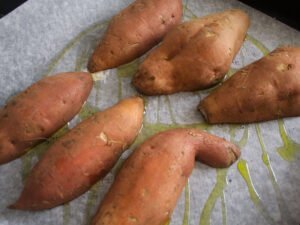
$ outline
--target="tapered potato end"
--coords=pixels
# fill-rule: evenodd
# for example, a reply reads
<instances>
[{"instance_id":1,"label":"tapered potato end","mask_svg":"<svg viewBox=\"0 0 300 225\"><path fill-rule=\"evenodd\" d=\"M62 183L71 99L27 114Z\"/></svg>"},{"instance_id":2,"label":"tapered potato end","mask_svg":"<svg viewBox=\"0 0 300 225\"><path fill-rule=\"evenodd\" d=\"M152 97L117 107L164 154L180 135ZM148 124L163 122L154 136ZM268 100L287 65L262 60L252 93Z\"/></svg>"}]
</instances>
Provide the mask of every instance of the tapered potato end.
<instances>
[{"instance_id":1,"label":"tapered potato end","mask_svg":"<svg viewBox=\"0 0 300 225\"><path fill-rule=\"evenodd\" d=\"M276 49L266 56L238 71L227 80L223 84L202 100L198 108L207 122L211 124L220 123L248 123L265 121L288 117L300 116L300 93L299 89L300 85L300 47L285 46Z\"/></svg>"},{"instance_id":2,"label":"tapered potato end","mask_svg":"<svg viewBox=\"0 0 300 225\"><path fill-rule=\"evenodd\" d=\"M103 68L101 60L98 60L98 57L93 54L90 58L87 66L89 72L93 73L104 70L104 66Z\"/></svg>"}]
</instances>

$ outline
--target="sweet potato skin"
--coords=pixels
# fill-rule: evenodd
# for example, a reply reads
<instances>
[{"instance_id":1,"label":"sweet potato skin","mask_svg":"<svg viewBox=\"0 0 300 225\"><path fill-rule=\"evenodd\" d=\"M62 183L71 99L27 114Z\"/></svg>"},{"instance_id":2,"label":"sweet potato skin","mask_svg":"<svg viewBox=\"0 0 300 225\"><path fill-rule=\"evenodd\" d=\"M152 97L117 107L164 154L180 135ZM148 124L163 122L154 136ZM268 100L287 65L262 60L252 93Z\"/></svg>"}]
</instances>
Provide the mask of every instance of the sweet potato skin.
<instances>
[{"instance_id":1,"label":"sweet potato skin","mask_svg":"<svg viewBox=\"0 0 300 225\"><path fill-rule=\"evenodd\" d=\"M182 14L182 0L136 0L130 5L115 16L113 18L103 38L96 48L89 61L88 66L88 70L91 72L95 72L116 67L123 64L127 63L140 56L157 44L162 38L172 27L180 22Z\"/></svg>"},{"instance_id":2,"label":"sweet potato skin","mask_svg":"<svg viewBox=\"0 0 300 225\"><path fill-rule=\"evenodd\" d=\"M193 91L207 88L221 81L229 69L233 59L239 50L244 40L249 24L249 19L246 13L240 10L228 10L223 12L209 15L205 17L186 22L179 25L167 34L159 47L153 50L141 65L133 79L133 84L139 92L148 95L170 94L182 91Z\"/></svg>"},{"instance_id":3,"label":"sweet potato skin","mask_svg":"<svg viewBox=\"0 0 300 225\"><path fill-rule=\"evenodd\" d=\"M87 98L92 88L93 82L91 74L82 72L71 72L67 73L62 73L47 77L40 80L35 83L9 101L5 107L0 112L0 165L15 159L25 153L27 149L44 140L69 121L76 115Z\"/></svg>"},{"instance_id":4,"label":"sweet potato skin","mask_svg":"<svg viewBox=\"0 0 300 225\"><path fill-rule=\"evenodd\" d=\"M180 195L194 166L195 157L209 165L220 167L226 167L236 160L240 153L236 146L222 139L196 129L175 129L160 133L147 140L139 146L124 164L107 194L102 202L98 211L92 222L93 225L130 225L134 224L145 225L162 225L169 219Z\"/></svg>"},{"instance_id":5,"label":"sweet potato skin","mask_svg":"<svg viewBox=\"0 0 300 225\"><path fill-rule=\"evenodd\" d=\"M29 210L39 210L51 208L67 202L77 197L85 192L101 178L105 176L117 160L122 152L133 142L140 129L142 124L144 108L142 99L138 97L133 97L121 101L116 105L104 111L95 114L72 129L53 144L34 168L26 181L25 186L18 201L10 207L14 209Z\"/></svg>"},{"instance_id":6,"label":"sweet potato skin","mask_svg":"<svg viewBox=\"0 0 300 225\"><path fill-rule=\"evenodd\" d=\"M205 118L210 123L247 123L271 120L286 117L300 116L300 47L280 47L261 59L245 67L237 72L222 85L201 101L198 108Z\"/></svg>"}]
</instances>

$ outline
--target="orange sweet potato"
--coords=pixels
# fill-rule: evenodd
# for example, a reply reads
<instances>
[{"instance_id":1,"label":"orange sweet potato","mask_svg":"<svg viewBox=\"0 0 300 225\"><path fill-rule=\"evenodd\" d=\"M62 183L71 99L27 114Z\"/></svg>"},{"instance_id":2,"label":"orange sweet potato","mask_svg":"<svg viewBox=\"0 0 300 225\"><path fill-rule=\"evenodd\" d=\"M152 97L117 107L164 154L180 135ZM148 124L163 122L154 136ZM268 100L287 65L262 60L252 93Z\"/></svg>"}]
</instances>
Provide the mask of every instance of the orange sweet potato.
<instances>
[{"instance_id":1,"label":"orange sweet potato","mask_svg":"<svg viewBox=\"0 0 300 225\"><path fill-rule=\"evenodd\" d=\"M48 150L32 171L26 181L25 186L18 201L9 208L25 210L39 210L51 208L72 200L85 192L109 171L121 154L133 141L141 128L144 110L142 98L134 97L123 100L116 105L104 111L95 114L76 126L54 143Z\"/></svg>"},{"instance_id":2,"label":"orange sweet potato","mask_svg":"<svg viewBox=\"0 0 300 225\"><path fill-rule=\"evenodd\" d=\"M282 47L275 50L263 58L245 67L237 72L221 86L200 102L199 109L209 123L246 123L270 120L286 117L300 116L300 47Z\"/></svg>"},{"instance_id":3,"label":"orange sweet potato","mask_svg":"<svg viewBox=\"0 0 300 225\"><path fill-rule=\"evenodd\" d=\"M221 13L212 14L202 18L196 19L180 24L166 35L160 46L152 51L141 65L133 79L133 84L139 92L148 95L170 94L182 91L193 91L207 88L221 81L229 69L233 59L239 50L245 37L249 24L249 19L246 13L240 10L228 10Z\"/></svg>"},{"instance_id":4,"label":"orange sweet potato","mask_svg":"<svg viewBox=\"0 0 300 225\"><path fill-rule=\"evenodd\" d=\"M170 217L180 194L185 185L194 165L195 158L213 167L226 167L233 163L238 157L240 153L237 147L231 143L202 131L194 129L174 129L155 135L139 146L124 164L107 194L104 199L96 215L93 220L93 225L130 225L134 224L143 225L163 225Z\"/></svg>"},{"instance_id":5,"label":"orange sweet potato","mask_svg":"<svg viewBox=\"0 0 300 225\"><path fill-rule=\"evenodd\" d=\"M8 102L6 106L0 111L0 164L6 163L17 158L25 153L27 149L44 140L64 125L76 115L87 98L91 90L93 83L90 73L76 72L69 73L62 73L44 78L32 85Z\"/></svg>"},{"instance_id":6,"label":"orange sweet potato","mask_svg":"<svg viewBox=\"0 0 300 225\"><path fill-rule=\"evenodd\" d=\"M180 22L182 14L182 0L137 0L121 11L120 13L113 17L105 34L101 41L96 48L89 61L88 66L88 70L91 72L95 72L115 67L127 63L140 56L157 44L162 38L172 27Z\"/></svg>"}]
</instances>

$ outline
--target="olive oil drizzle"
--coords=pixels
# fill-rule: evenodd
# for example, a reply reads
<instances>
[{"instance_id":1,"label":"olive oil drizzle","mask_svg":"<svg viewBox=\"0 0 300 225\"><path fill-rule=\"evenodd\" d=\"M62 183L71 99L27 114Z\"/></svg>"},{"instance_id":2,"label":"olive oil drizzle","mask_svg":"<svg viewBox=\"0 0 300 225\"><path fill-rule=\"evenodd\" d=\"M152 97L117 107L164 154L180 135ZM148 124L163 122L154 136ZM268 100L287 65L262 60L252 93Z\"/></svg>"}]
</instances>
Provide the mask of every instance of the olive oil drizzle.
<instances>
[{"instance_id":1,"label":"olive oil drizzle","mask_svg":"<svg viewBox=\"0 0 300 225\"><path fill-rule=\"evenodd\" d=\"M190 8L189 10L188 4L188 0L187 0L185 5L183 6L184 12L184 16L188 17L190 19L195 19L199 17L197 16L196 15ZM191 15L188 15L189 14Z\"/></svg>"},{"instance_id":2,"label":"olive oil drizzle","mask_svg":"<svg viewBox=\"0 0 300 225\"><path fill-rule=\"evenodd\" d=\"M189 180L188 180L186 185L185 188L185 201L184 212L182 225L189 225L189 221L190 207L190 189Z\"/></svg>"},{"instance_id":3,"label":"olive oil drizzle","mask_svg":"<svg viewBox=\"0 0 300 225\"><path fill-rule=\"evenodd\" d=\"M94 106L87 102L82 106L82 107L79 113L78 112L78 116L79 116L81 120L84 120L88 118L97 112L101 110L100 109Z\"/></svg>"},{"instance_id":4,"label":"olive oil drizzle","mask_svg":"<svg viewBox=\"0 0 300 225\"><path fill-rule=\"evenodd\" d=\"M270 52L268 48L263 44L252 36L248 34L246 35L246 39L244 39L250 41L253 45L261 51L264 56L265 56Z\"/></svg>"},{"instance_id":5,"label":"olive oil drizzle","mask_svg":"<svg viewBox=\"0 0 300 225\"><path fill-rule=\"evenodd\" d=\"M226 203L224 191L221 196L221 200L222 212L222 223L223 225L227 225L227 212Z\"/></svg>"},{"instance_id":6,"label":"olive oil drizzle","mask_svg":"<svg viewBox=\"0 0 300 225\"><path fill-rule=\"evenodd\" d=\"M157 104L157 114L156 123L159 124L160 124L160 118L159 114L160 114L161 100L162 96L158 96L157 99L158 103Z\"/></svg>"},{"instance_id":7,"label":"olive oil drizzle","mask_svg":"<svg viewBox=\"0 0 300 225\"><path fill-rule=\"evenodd\" d=\"M167 105L169 112L171 120L173 124L177 124L174 114L172 108L171 102L169 96L167 96L169 95L165 96Z\"/></svg>"},{"instance_id":8,"label":"olive oil drizzle","mask_svg":"<svg viewBox=\"0 0 300 225\"><path fill-rule=\"evenodd\" d=\"M169 225L171 223L171 219L169 219L163 224L165 225Z\"/></svg>"},{"instance_id":9,"label":"olive oil drizzle","mask_svg":"<svg viewBox=\"0 0 300 225\"><path fill-rule=\"evenodd\" d=\"M227 222L227 214L224 190L227 184L226 182L226 178L228 169L217 169L217 182L206 202L202 211L200 218L200 225L209 225L210 223L210 219L212 211L217 200L217 199L221 197L222 215L222 219L223 225L228 223ZM248 140L248 127L245 127L244 130L243 135L239 141L237 143L235 140L236 129L238 128L242 128L242 126L236 125L229 125L230 131L229 130L230 135L230 141L235 143L241 147L241 148L245 146Z\"/></svg>"},{"instance_id":10,"label":"olive oil drizzle","mask_svg":"<svg viewBox=\"0 0 300 225\"><path fill-rule=\"evenodd\" d=\"M207 200L203 208L201 213L199 225L210 225L210 223L211 213L215 206L217 200L224 195L224 190L227 184L226 178L228 169L216 169L217 175L217 179L216 183Z\"/></svg>"},{"instance_id":11,"label":"olive oil drizzle","mask_svg":"<svg viewBox=\"0 0 300 225\"><path fill-rule=\"evenodd\" d=\"M63 205L63 225L68 225L70 221L71 216L70 215L70 203L67 203Z\"/></svg>"},{"instance_id":12,"label":"olive oil drizzle","mask_svg":"<svg viewBox=\"0 0 300 225\"><path fill-rule=\"evenodd\" d=\"M100 83L101 85L100 81L96 81L94 82L95 92L96 90L95 97L95 105L97 106L99 104L100 100L100 90L101 86Z\"/></svg>"},{"instance_id":13,"label":"olive oil drizzle","mask_svg":"<svg viewBox=\"0 0 300 225\"><path fill-rule=\"evenodd\" d=\"M269 224L276 224L276 223L269 214L263 205L257 192L256 189L255 189L250 175L248 166L246 160L240 159L237 165L239 172L247 185L249 194L250 194L250 198L254 204L256 208L258 208L259 211L265 219L265 220L269 222Z\"/></svg>"},{"instance_id":14,"label":"olive oil drizzle","mask_svg":"<svg viewBox=\"0 0 300 225\"><path fill-rule=\"evenodd\" d=\"M89 50L88 52L88 48L84 48L80 53L80 54L77 55L75 65L75 71L82 71L83 68L89 55L88 54Z\"/></svg>"},{"instance_id":15,"label":"olive oil drizzle","mask_svg":"<svg viewBox=\"0 0 300 225\"><path fill-rule=\"evenodd\" d=\"M49 65L47 70L43 76L48 76L54 69L60 61L64 58L65 54L69 51L85 36L89 33L95 30L103 27L107 25L109 21L106 21L102 22L97 22L79 33L79 34L66 44L66 46L60 51L56 57L54 57Z\"/></svg>"},{"instance_id":16,"label":"olive oil drizzle","mask_svg":"<svg viewBox=\"0 0 300 225\"><path fill-rule=\"evenodd\" d=\"M296 154L300 152L300 144L299 144L295 142L288 136L285 128L284 123L282 119L281 119L277 121L279 122L278 123L280 135L283 142L283 146L277 148L277 151L281 158L287 161L294 161L296 156Z\"/></svg>"},{"instance_id":17,"label":"olive oil drizzle","mask_svg":"<svg viewBox=\"0 0 300 225\"><path fill-rule=\"evenodd\" d=\"M118 99L121 100L123 95L122 84L123 78L129 78L131 77L137 72L139 64L139 59L137 59L133 61L124 65L119 66L117 69L118 88Z\"/></svg>"},{"instance_id":18,"label":"olive oil drizzle","mask_svg":"<svg viewBox=\"0 0 300 225\"><path fill-rule=\"evenodd\" d=\"M269 175L274 191L275 191L277 203L281 214L282 219L286 220L284 221L289 221L292 223L293 220L290 215L291 215L288 210L288 208L282 195L279 187L277 183L277 180L270 163L269 155L267 154L260 128L258 124L255 125L257 135L258 137L262 152L262 160L265 165L266 166L269 173Z\"/></svg>"},{"instance_id":19,"label":"olive oil drizzle","mask_svg":"<svg viewBox=\"0 0 300 225\"><path fill-rule=\"evenodd\" d=\"M94 185L93 186L88 193L88 194L85 211L85 222L87 225L91 223L92 217L92 211L94 208L96 206L99 195L99 191L101 183L101 180Z\"/></svg>"},{"instance_id":20,"label":"olive oil drizzle","mask_svg":"<svg viewBox=\"0 0 300 225\"><path fill-rule=\"evenodd\" d=\"M118 96L119 102L121 100L123 95L122 84L122 77L119 76L117 77L118 81Z\"/></svg>"},{"instance_id":21,"label":"olive oil drizzle","mask_svg":"<svg viewBox=\"0 0 300 225\"><path fill-rule=\"evenodd\" d=\"M249 136L248 125L243 126L237 125L229 125L229 129L230 139L231 142L236 144L237 145L241 148L242 148L247 144ZM240 140L238 141L235 140L236 133L236 129L241 129L242 127L244 131L242 136Z\"/></svg>"},{"instance_id":22,"label":"olive oil drizzle","mask_svg":"<svg viewBox=\"0 0 300 225\"><path fill-rule=\"evenodd\" d=\"M129 78L133 76L137 71L140 63L140 59L139 58L131 62L124 65L119 66L117 69L117 73L118 77L125 77L123 78L127 77Z\"/></svg>"}]
</instances>

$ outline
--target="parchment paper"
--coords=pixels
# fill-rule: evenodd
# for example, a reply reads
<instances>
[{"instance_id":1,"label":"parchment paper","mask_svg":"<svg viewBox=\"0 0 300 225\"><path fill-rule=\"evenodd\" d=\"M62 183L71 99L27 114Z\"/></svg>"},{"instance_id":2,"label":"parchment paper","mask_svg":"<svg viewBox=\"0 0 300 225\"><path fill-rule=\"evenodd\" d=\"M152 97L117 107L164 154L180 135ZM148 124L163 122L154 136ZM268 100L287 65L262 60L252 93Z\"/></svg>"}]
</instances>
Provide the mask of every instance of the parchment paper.
<instances>
[{"instance_id":1,"label":"parchment paper","mask_svg":"<svg viewBox=\"0 0 300 225\"><path fill-rule=\"evenodd\" d=\"M232 126L226 125L208 127L202 124L203 119L196 109L197 104L208 92L202 91L147 98L147 108L145 116L144 133L170 125L179 126L187 125L208 128L208 131L238 143L242 149L241 159L227 170L217 170L197 163L188 184L179 201L171 219L171 225L221 224L225 225L242 224L285 224L298 225L300 221L300 150L296 142L300 143L300 118L292 118L281 121L274 121L246 126ZM89 55L106 28L107 22L112 16L131 2L130 0L29 0L19 8L0 20L0 106L4 105L6 100L43 76L65 71L86 70L86 62ZM98 205L114 178L115 169L84 195L63 206L40 212L23 212L6 209L7 206L16 200L23 186L23 181L33 165L37 162L38 154L32 153L0 167L0 225L39 225L61 224L65 225L88 224ZM300 36L299 32L253 9L233 0L185 0L185 20L230 8L242 8L251 16L251 24L246 41L232 65L232 69L237 69L258 59L268 50L272 50L279 45L286 44L300 45ZM103 109L114 104L120 99L136 93L129 83L139 60L133 64L101 73L88 100L87 105ZM70 123L70 127L81 120L78 116ZM129 150L122 157L122 161L130 154ZM284 150L277 151L282 145Z\"/></svg>"}]
</instances>

